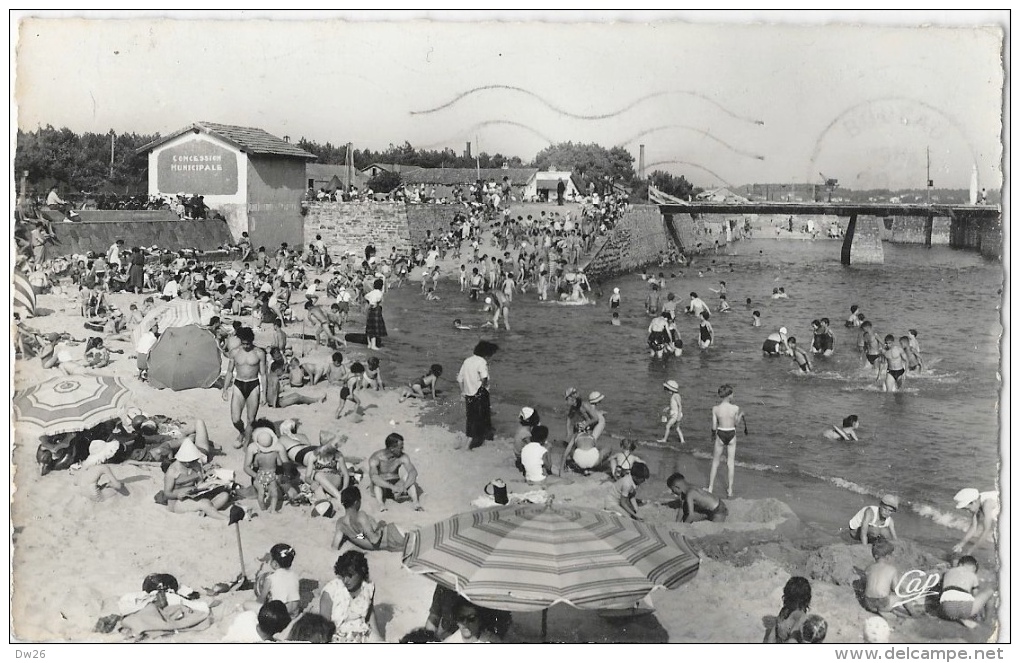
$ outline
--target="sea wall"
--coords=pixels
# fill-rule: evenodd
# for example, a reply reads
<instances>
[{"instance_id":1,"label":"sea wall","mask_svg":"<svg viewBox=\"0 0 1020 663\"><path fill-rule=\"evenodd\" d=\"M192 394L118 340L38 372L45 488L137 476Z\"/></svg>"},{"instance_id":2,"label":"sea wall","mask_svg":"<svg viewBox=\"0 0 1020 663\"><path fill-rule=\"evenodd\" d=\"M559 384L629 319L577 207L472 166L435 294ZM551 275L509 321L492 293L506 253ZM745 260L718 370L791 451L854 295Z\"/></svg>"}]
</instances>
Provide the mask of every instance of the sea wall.
<instances>
[{"instance_id":1,"label":"sea wall","mask_svg":"<svg viewBox=\"0 0 1020 663\"><path fill-rule=\"evenodd\" d=\"M406 204L406 219L410 241L412 245L420 246L426 241L427 231L431 231L433 239L443 235L450 230L453 219L456 214L465 212L465 208L461 205L423 204Z\"/></svg>"},{"instance_id":2,"label":"sea wall","mask_svg":"<svg viewBox=\"0 0 1020 663\"><path fill-rule=\"evenodd\" d=\"M127 248L138 246L175 250L192 248L204 251L211 251L234 242L225 220L176 220L172 221L147 221L139 220L119 221L65 222L52 224L55 235L55 243L49 246L50 255L69 255L94 251L104 253L118 239L123 239Z\"/></svg>"},{"instance_id":3,"label":"sea wall","mask_svg":"<svg viewBox=\"0 0 1020 663\"><path fill-rule=\"evenodd\" d=\"M929 220L925 217L892 217L891 228L888 240L893 243L928 245L928 226ZM950 227L950 219L946 217L936 217L931 220L931 226L930 245L949 245Z\"/></svg>"},{"instance_id":4,"label":"sea wall","mask_svg":"<svg viewBox=\"0 0 1020 663\"><path fill-rule=\"evenodd\" d=\"M399 252L408 252L411 245L408 215L409 206L403 203L387 202L364 202L356 203L334 202L311 202L306 204L304 219L304 235L307 243L314 241L316 235L321 235L331 255L336 256L346 253L352 253L362 256L366 245L374 245L380 254L388 254L390 247L396 246ZM428 214L416 209L414 213L419 221L426 217L439 224L439 212ZM434 207L449 207L452 215L453 206L429 206Z\"/></svg>"},{"instance_id":5,"label":"sea wall","mask_svg":"<svg viewBox=\"0 0 1020 663\"><path fill-rule=\"evenodd\" d=\"M846 238L852 241L849 254L849 264L853 265L860 264L884 264L884 253L882 245L882 237L883 219L872 216L860 216L857 220L854 232Z\"/></svg>"},{"instance_id":6,"label":"sea wall","mask_svg":"<svg viewBox=\"0 0 1020 663\"><path fill-rule=\"evenodd\" d=\"M602 280L655 263L660 259L660 252L673 249L673 241L669 236L666 224L657 206L653 205L637 205L630 208L612 230L583 270L591 279ZM693 237L693 222L688 222L691 237Z\"/></svg>"}]
</instances>

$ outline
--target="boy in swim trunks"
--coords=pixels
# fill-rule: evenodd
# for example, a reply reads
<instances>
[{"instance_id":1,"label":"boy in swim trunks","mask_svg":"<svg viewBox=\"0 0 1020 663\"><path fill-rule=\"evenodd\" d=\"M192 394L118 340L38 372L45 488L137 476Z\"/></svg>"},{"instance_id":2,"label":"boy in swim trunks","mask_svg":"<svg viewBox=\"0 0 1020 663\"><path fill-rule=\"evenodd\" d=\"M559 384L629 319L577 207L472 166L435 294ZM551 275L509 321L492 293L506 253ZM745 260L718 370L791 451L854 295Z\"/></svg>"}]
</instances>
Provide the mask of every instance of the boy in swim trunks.
<instances>
[{"instance_id":1,"label":"boy in swim trunks","mask_svg":"<svg viewBox=\"0 0 1020 663\"><path fill-rule=\"evenodd\" d=\"M681 508L677 513L676 520L686 523L693 522L695 513L701 513L707 521L718 522L724 522L728 514L726 504L710 492L691 486L682 474L674 473L667 480L667 486L673 494L681 498Z\"/></svg>"},{"instance_id":2,"label":"boy in swim trunks","mask_svg":"<svg viewBox=\"0 0 1020 663\"><path fill-rule=\"evenodd\" d=\"M743 413L740 408L731 402L733 387L727 383L718 388L718 396L722 399L720 403L712 408L712 430L714 443L713 460L711 465L710 478L708 492L712 493L716 474L724 448L727 454L728 488L727 493L728 497L733 497L733 487L736 444L735 440L737 423L743 419Z\"/></svg>"},{"instance_id":3,"label":"boy in swim trunks","mask_svg":"<svg viewBox=\"0 0 1020 663\"><path fill-rule=\"evenodd\" d=\"M882 384L883 391L895 392L903 388L903 379L906 372L908 361L906 354L900 346L896 344L896 339L891 333L884 337L884 346L881 352L883 359L885 378Z\"/></svg>"},{"instance_id":4,"label":"boy in swim trunks","mask_svg":"<svg viewBox=\"0 0 1020 663\"><path fill-rule=\"evenodd\" d=\"M797 341L795 337L790 337L787 342L787 344L792 354L793 359L803 373L807 373L811 372L812 368L808 355L801 348L797 347Z\"/></svg>"},{"instance_id":5,"label":"boy in swim trunks","mask_svg":"<svg viewBox=\"0 0 1020 663\"><path fill-rule=\"evenodd\" d=\"M861 334L858 340L858 349L862 355L873 367L881 354L878 339L872 330L872 322L865 320L861 325Z\"/></svg>"},{"instance_id":6,"label":"boy in swim trunks","mask_svg":"<svg viewBox=\"0 0 1020 663\"><path fill-rule=\"evenodd\" d=\"M890 619L899 617L901 613L895 611L894 600L896 588L900 575L895 567L887 559L894 551L894 543L881 537L872 544L872 555L875 561L865 571L865 587L862 605L866 610Z\"/></svg>"},{"instance_id":7,"label":"boy in swim trunks","mask_svg":"<svg viewBox=\"0 0 1020 663\"><path fill-rule=\"evenodd\" d=\"M349 377L349 371L343 362L343 356L341 352L337 351L332 354L330 365L326 368L325 377L327 381L330 385L343 385Z\"/></svg>"},{"instance_id":8,"label":"boy in swim trunks","mask_svg":"<svg viewBox=\"0 0 1020 663\"><path fill-rule=\"evenodd\" d=\"M911 345L909 336L901 336L899 339L900 346L907 359L907 363L908 367L911 372L919 372L923 369L921 362L920 356L916 354Z\"/></svg>"},{"instance_id":9,"label":"boy in swim trunks","mask_svg":"<svg viewBox=\"0 0 1020 663\"><path fill-rule=\"evenodd\" d=\"M942 592L939 598L940 615L945 619L958 621L968 628L975 628L978 624L973 618L983 619L982 615L989 600L994 596L995 590L990 587L976 592L980 583L977 573L979 567L976 559L970 555L959 558L956 566L945 572L942 582Z\"/></svg>"}]
</instances>

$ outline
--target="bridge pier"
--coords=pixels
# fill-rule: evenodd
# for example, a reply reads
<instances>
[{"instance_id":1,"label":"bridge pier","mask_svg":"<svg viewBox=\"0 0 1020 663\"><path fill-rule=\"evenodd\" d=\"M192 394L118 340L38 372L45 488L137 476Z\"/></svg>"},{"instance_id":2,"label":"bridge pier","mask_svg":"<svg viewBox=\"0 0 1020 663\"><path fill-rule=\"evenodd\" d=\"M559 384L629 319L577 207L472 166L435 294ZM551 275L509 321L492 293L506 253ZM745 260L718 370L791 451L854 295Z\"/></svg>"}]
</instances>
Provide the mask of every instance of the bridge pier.
<instances>
[{"instance_id":1,"label":"bridge pier","mask_svg":"<svg viewBox=\"0 0 1020 663\"><path fill-rule=\"evenodd\" d=\"M884 257L881 235L881 220L873 216L863 216L859 218L857 214L851 214L844 237L841 255L841 261L843 265L860 264L884 264Z\"/></svg>"}]
</instances>

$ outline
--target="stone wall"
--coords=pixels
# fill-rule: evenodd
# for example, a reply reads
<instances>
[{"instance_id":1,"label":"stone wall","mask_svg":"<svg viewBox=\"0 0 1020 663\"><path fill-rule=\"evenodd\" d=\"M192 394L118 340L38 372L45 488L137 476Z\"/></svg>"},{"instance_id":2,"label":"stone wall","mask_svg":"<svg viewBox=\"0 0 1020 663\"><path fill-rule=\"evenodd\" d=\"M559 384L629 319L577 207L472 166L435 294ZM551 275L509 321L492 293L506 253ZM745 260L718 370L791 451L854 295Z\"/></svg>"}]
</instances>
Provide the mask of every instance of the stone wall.
<instances>
[{"instance_id":1,"label":"stone wall","mask_svg":"<svg viewBox=\"0 0 1020 663\"><path fill-rule=\"evenodd\" d=\"M309 202L304 217L304 236L309 243L320 233L332 257L351 252L363 257L365 245L372 244L381 255L388 255L391 246L396 246L401 253L409 251L411 244L408 217L408 206L403 203L378 202L345 203L341 202ZM457 208L448 205L452 211ZM421 212L414 212L420 216Z\"/></svg>"},{"instance_id":2,"label":"stone wall","mask_svg":"<svg viewBox=\"0 0 1020 663\"><path fill-rule=\"evenodd\" d=\"M173 212L168 210L76 210L81 222L116 222L120 223L144 221L178 221L179 217Z\"/></svg>"},{"instance_id":3,"label":"stone wall","mask_svg":"<svg viewBox=\"0 0 1020 663\"><path fill-rule=\"evenodd\" d=\"M422 204L408 204L406 210L406 216L410 240L411 244L419 246L425 242L427 229L432 231L432 237L438 237L449 231L451 222L456 214L465 212L465 208L460 205Z\"/></svg>"},{"instance_id":4,"label":"stone wall","mask_svg":"<svg viewBox=\"0 0 1020 663\"><path fill-rule=\"evenodd\" d=\"M638 205L632 207L617 224L585 268L585 274L596 280L603 280L657 262L660 256L660 251L669 250L672 246L663 218L656 205ZM681 218L680 225L685 222Z\"/></svg>"},{"instance_id":5,"label":"stone wall","mask_svg":"<svg viewBox=\"0 0 1020 663\"><path fill-rule=\"evenodd\" d=\"M928 219L924 217L893 217L888 241L895 243L928 245ZM930 245L948 245L950 221L948 217L936 217L931 220L931 232Z\"/></svg>"},{"instance_id":6,"label":"stone wall","mask_svg":"<svg viewBox=\"0 0 1020 663\"><path fill-rule=\"evenodd\" d=\"M204 251L211 251L234 242L225 220L176 220L172 221L82 222L52 224L57 241L49 247L50 255L68 255L94 251L104 253L118 239L124 239L126 249L136 246L151 247L155 245L162 249L178 250L192 248Z\"/></svg>"}]
</instances>

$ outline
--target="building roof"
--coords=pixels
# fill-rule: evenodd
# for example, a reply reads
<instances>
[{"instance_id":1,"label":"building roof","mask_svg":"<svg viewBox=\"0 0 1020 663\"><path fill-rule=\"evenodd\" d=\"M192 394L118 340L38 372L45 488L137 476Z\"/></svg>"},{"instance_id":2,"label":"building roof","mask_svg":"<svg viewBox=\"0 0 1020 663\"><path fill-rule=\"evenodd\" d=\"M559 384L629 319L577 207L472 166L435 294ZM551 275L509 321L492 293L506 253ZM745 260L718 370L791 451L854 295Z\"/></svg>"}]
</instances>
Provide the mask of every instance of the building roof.
<instances>
[{"instance_id":1,"label":"building roof","mask_svg":"<svg viewBox=\"0 0 1020 663\"><path fill-rule=\"evenodd\" d=\"M488 168L479 170L474 168L421 168L413 171L401 173L401 179L404 184L414 185L419 184L452 186L472 184L478 180L502 182L503 177L509 177L512 185L517 186L526 186L538 172L538 168Z\"/></svg>"},{"instance_id":2,"label":"building roof","mask_svg":"<svg viewBox=\"0 0 1020 663\"><path fill-rule=\"evenodd\" d=\"M551 188L555 188L561 178L565 183L572 181L575 188L579 191L583 191L582 187L571 171L541 171L537 173L537 183L539 189Z\"/></svg>"},{"instance_id":3,"label":"building roof","mask_svg":"<svg viewBox=\"0 0 1020 663\"><path fill-rule=\"evenodd\" d=\"M318 182L330 182L335 175L342 183L344 177L344 172L345 168L344 164L330 164L308 163L305 165L306 175L306 179L312 179ZM353 177L351 183L361 188L366 184L369 179L365 174L356 169L353 169Z\"/></svg>"},{"instance_id":4,"label":"building roof","mask_svg":"<svg viewBox=\"0 0 1020 663\"><path fill-rule=\"evenodd\" d=\"M316 156L261 129L257 128L223 124L202 121L194 123L171 134L157 139L137 149L137 153L146 152L186 133L190 132L210 134L232 145L243 152L260 155L268 155L315 160Z\"/></svg>"},{"instance_id":5,"label":"building roof","mask_svg":"<svg viewBox=\"0 0 1020 663\"><path fill-rule=\"evenodd\" d=\"M372 163L365 167L360 169L360 172L364 173L374 167L387 172L404 173L422 168L420 166L403 164Z\"/></svg>"}]
</instances>

